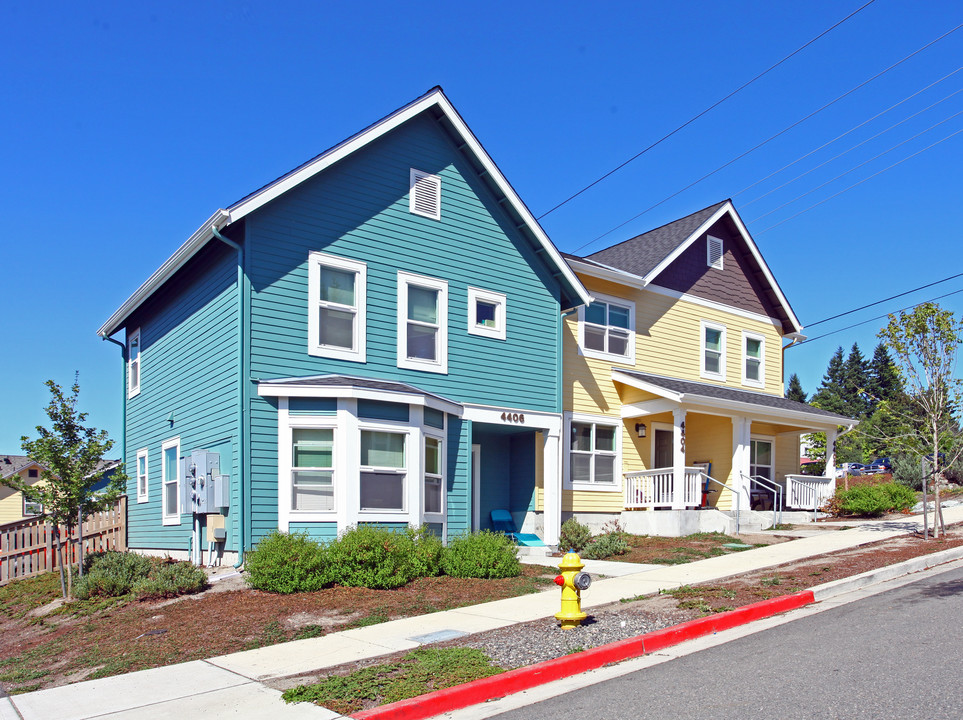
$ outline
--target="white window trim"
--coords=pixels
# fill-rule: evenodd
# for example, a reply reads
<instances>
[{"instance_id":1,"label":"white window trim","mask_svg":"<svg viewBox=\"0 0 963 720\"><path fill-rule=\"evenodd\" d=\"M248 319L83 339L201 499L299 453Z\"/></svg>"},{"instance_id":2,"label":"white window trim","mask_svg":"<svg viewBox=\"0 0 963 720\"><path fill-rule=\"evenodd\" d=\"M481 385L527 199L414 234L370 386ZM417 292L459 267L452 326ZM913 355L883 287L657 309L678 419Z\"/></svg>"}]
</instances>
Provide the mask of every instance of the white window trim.
<instances>
[{"instance_id":1,"label":"white window trim","mask_svg":"<svg viewBox=\"0 0 963 720\"><path fill-rule=\"evenodd\" d=\"M724 243L722 239L709 235L707 237L707 266L714 269L723 270L724 268ZM713 247L714 243L718 243L718 258L713 261Z\"/></svg>"},{"instance_id":2,"label":"white window trim","mask_svg":"<svg viewBox=\"0 0 963 720\"><path fill-rule=\"evenodd\" d=\"M746 331L742 331L742 384L748 386L758 388L765 388L765 352L766 348L765 337L757 333ZM760 341L759 372L759 379L755 380L748 378L746 370L749 357L747 351L747 341L751 339Z\"/></svg>"},{"instance_id":3,"label":"white window trim","mask_svg":"<svg viewBox=\"0 0 963 720\"><path fill-rule=\"evenodd\" d=\"M502 340L506 340L507 334L507 299L505 294L472 287L468 287L467 291L468 297L467 330L470 334ZM496 305L495 320L495 326L490 328L476 324L476 304L480 301Z\"/></svg>"},{"instance_id":4,"label":"white window trim","mask_svg":"<svg viewBox=\"0 0 963 720\"><path fill-rule=\"evenodd\" d=\"M22 496L22 517L30 517L43 514L43 504L38 502L29 501L26 496Z\"/></svg>"},{"instance_id":5,"label":"white window trim","mask_svg":"<svg viewBox=\"0 0 963 720\"><path fill-rule=\"evenodd\" d=\"M421 435L420 447L422 452L421 465L422 470L421 475L422 487L420 491L421 497L421 504L422 520L427 523L444 523L447 515L446 469L447 465L447 443L444 435L444 431L425 425ZM436 440L440 443L439 463L440 475L440 495L441 503L439 512L432 513L425 510L425 502L426 494L424 489L426 470L425 445L428 438Z\"/></svg>"},{"instance_id":6,"label":"white window trim","mask_svg":"<svg viewBox=\"0 0 963 720\"><path fill-rule=\"evenodd\" d=\"M139 394L142 378L142 360L141 331L138 327L127 339L127 353L128 357L127 368L128 398L132 398ZM132 384L132 375L131 368L136 364L137 368L137 385ZM136 339L137 346L137 358L135 361L131 356L131 347Z\"/></svg>"},{"instance_id":7,"label":"white window trim","mask_svg":"<svg viewBox=\"0 0 963 720\"><path fill-rule=\"evenodd\" d=\"M624 430L623 422L619 417L594 415L566 412L564 422L564 431L562 447L563 463L563 489L599 492L622 492L623 485L622 462L622 437ZM588 423L608 425L615 427L615 461L613 469L614 482L610 484L602 483L595 483L573 482L571 474L571 427L573 422L578 423Z\"/></svg>"},{"instance_id":8,"label":"white window trim","mask_svg":"<svg viewBox=\"0 0 963 720\"><path fill-rule=\"evenodd\" d=\"M137 456L135 469L136 479L136 488L137 502L142 503L147 502L149 498L149 457L147 447L137 451ZM142 457L144 461L144 480L143 493L141 492L140 473L140 461Z\"/></svg>"},{"instance_id":9,"label":"white window trim","mask_svg":"<svg viewBox=\"0 0 963 720\"><path fill-rule=\"evenodd\" d=\"M636 352L636 339L635 302L622 298L593 293L594 300L616 305L629 310L629 336L627 342L628 352L626 356L585 348L585 317L586 305L581 305L578 309L578 346L580 354L587 357L625 364L635 365Z\"/></svg>"},{"instance_id":10,"label":"white window trim","mask_svg":"<svg viewBox=\"0 0 963 720\"><path fill-rule=\"evenodd\" d=\"M703 320L700 323L700 337L699 341L700 353L700 376L707 379L726 381L726 377L727 363L726 359L727 339L727 330L725 325ZM706 329L721 331L721 340L720 373L710 372L706 370Z\"/></svg>"},{"instance_id":11,"label":"white window trim","mask_svg":"<svg viewBox=\"0 0 963 720\"><path fill-rule=\"evenodd\" d=\"M336 418L325 416L314 419L298 417L292 421L289 415L289 421L286 427L286 452L283 461L279 456L279 466L283 465L285 469L284 474L285 504L288 522L332 522L336 520L342 492L338 470L339 454ZM332 472L333 505L331 510L323 511L306 511L293 509L293 448L293 432L298 429L329 429L333 431Z\"/></svg>"},{"instance_id":12,"label":"white window trim","mask_svg":"<svg viewBox=\"0 0 963 720\"><path fill-rule=\"evenodd\" d=\"M312 250L309 254L309 268L308 345L308 355L339 359L357 362L366 362L366 283L367 267L366 263ZM319 328L320 308L320 270L322 266L355 273L355 321L353 337L354 347L350 349L321 345Z\"/></svg>"},{"instance_id":13,"label":"white window trim","mask_svg":"<svg viewBox=\"0 0 963 720\"><path fill-rule=\"evenodd\" d=\"M411 498L412 492L417 492L419 499L422 491L417 482L422 482L422 460L423 448L412 454L412 442L421 442L422 435L417 424L399 425L392 421L381 421L365 419L358 422L357 435L356 461L359 496L356 512L366 522L381 519L392 522L408 517L412 506L420 508L421 502L413 506ZM396 468L362 465L360 460L361 448L361 435L363 431L382 432L404 435L405 468L403 473L404 483L402 490L403 508L399 509L367 508L362 507L360 497L361 474L366 470L384 470L397 472ZM412 484L412 478L416 478L416 482Z\"/></svg>"},{"instance_id":14,"label":"white window trim","mask_svg":"<svg viewBox=\"0 0 963 720\"><path fill-rule=\"evenodd\" d=\"M397 272L397 367L444 374L448 373L448 282L443 280L402 271ZM435 361L407 358L408 290L410 285L427 288L439 291L438 300L438 356Z\"/></svg>"},{"instance_id":15,"label":"white window trim","mask_svg":"<svg viewBox=\"0 0 963 720\"><path fill-rule=\"evenodd\" d=\"M409 178L409 211L413 214L436 220L441 220L441 177L427 172L411 168ZM416 199L416 188L425 188L434 195L433 202L435 213L425 212L419 209Z\"/></svg>"},{"instance_id":16,"label":"white window trim","mask_svg":"<svg viewBox=\"0 0 963 720\"><path fill-rule=\"evenodd\" d=\"M161 513L163 525L179 525L181 518L180 513L181 503L182 483L179 474L181 452L180 451L180 437L175 437L163 442L161 446ZM174 481L177 488L177 498L176 507L178 512L174 514L170 515L166 513L166 487L169 481L166 474L165 452L171 448L176 448L177 460L176 465L178 476Z\"/></svg>"}]
</instances>

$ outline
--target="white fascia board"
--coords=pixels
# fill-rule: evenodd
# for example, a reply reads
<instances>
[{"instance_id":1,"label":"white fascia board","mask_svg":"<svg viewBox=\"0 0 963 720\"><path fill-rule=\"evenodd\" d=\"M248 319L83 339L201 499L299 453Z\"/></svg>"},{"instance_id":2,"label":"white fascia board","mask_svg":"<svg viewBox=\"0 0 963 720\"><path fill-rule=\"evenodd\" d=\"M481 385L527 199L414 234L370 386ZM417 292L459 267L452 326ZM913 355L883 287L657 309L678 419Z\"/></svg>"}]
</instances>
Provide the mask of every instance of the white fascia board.
<instances>
[{"instance_id":1,"label":"white fascia board","mask_svg":"<svg viewBox=\"0 0 963 720\"><path fill-rule=\"evenodd\" d=\"M570 259L567 261L570 267L577 272L595 278L601 279L639 289L645 288L647 284L644 279L639 276L607 266L600 266Z\"/></svg>"},{"instance_id":2,"label":"white fascia board","mask_svg":"<svg viewBox=\"0 0 963 720\"><path fill-rule=\"evenodd\" d=\"M623 404L621 410L621 416L622 420L659 414L680 408L680 404L671 400L662 398L639 402Z\"/></svg>"},{"instance_id":3,"label":"white fascia board","mask_svg":"<svg viewBox=\"0 0 963 720\"><path fill-rule=\"evenodd\" d=\"M219 230L231 222L229 212L220 208L166 261L126 300L99 329L97 334L105 338L114 333L128 316L160 286L187 262L213 237L212 228Z\"/></svg>"},{"instance_id":4,"label":"white fascia board","mask_svg":"<svg viewBox=\"0 0 963 720\"><path fill-rule=\"evenodd\" d=\"M650 284L644 289L650 292L704 307L720 311L773 326L781 331L781 321L776 318L772 318L762 314L749 311L733 306L667 288L654 284Z\"/></svg>"},{"instance_id":5,"label":"white fascia board","mask_svg":"<svg viewBox=\"0 0 963 720\"><path fill-rule=\"evenodd\" d=\"M295 386L284 384L262 383L257 386L258 395L264 397L342 398L365 399L428 407L461 417L465 409L459 404L437 396L346 386Z\"/></svg>"},{"instance_id":6,"label":"white fascia board","mask_svg":"<svg viewBox=\"0 0 963 720\"><path fill-rule=\"evenodd\" d=\"M612 373L612 380L629 386L658 396L669 400L676 403L681 403L685 396L680 393L674 392L655 384L649 383L635 377L618 371L618 369L613 368Z\"/></svg>"},{"instance_id":7,"label":"white fascia board","mask_svg":"<svg viewBox=\"0 0 963 720\"><path fill-rule=\"evenodd\" d=\"M705 221L682 243L677 247L643 278L646 284L651 282L664 270L699 238L705 232L726 213L733 209L731 202L726 202L711 216Z\"/></svg>"}]
</instances>

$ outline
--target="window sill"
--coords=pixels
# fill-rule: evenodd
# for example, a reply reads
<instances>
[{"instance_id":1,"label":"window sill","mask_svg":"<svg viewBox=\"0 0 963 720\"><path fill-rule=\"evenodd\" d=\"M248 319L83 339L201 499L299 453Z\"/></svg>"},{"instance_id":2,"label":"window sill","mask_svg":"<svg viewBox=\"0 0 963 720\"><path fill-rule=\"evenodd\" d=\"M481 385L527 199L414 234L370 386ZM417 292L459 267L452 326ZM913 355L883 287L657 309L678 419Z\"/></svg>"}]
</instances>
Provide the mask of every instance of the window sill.
<instances>
[{"instance_id":1,"label":"window sill","mask_svg":"<svg viewBox=\"0 0 963 720\"><path fill-rule=\"evenodd\" d=\"M585 483L580 482L576 483L566 483L563 489L568 489L576 491L607 492L621 492L622 488L621 483Z\"/></svg>"},{"instance_id":2,"label":"window sill","mask_svg":"<svg viewBox=\"0 0 963 720\"><path fill-rule=\"evenodd\" d=\"M182 523L179 514L178 516L166 517L162 517L162 525L167 526L178 526Z\"/></svg>"},{"instance_id":3,"label":"window sill","mask_svg":"<svg viewBox=\"0 0 963 720\"><path fill-rule=\"evenodd\" d=\"M397 364L398 368L441 374L448 374L447 363L423 362L415 360L399 358Z\"/></svg>"},{"instance_id":4,"label":"window sill","mask_svg":"<svg viewBox=\"0 0 963 720\"><path fill-rule=\"evenodd\" d=\"M348 350L318 346L309 346L308 353L310 356L344 360L353 362L366 363L366 354L361 351Z\"/></svg>"},{"instance_id":5,"label":"window sill","mask_svg":"<svg viewBox=\"0 0 963 720\"><path fill-rule=\"evenodd\" d=\"M635 365L635 359L634 355L627 356L614 354L600 351L592 350L579 346L579 353L584 357L633 366Z\"/></svg>"}]
</instances>

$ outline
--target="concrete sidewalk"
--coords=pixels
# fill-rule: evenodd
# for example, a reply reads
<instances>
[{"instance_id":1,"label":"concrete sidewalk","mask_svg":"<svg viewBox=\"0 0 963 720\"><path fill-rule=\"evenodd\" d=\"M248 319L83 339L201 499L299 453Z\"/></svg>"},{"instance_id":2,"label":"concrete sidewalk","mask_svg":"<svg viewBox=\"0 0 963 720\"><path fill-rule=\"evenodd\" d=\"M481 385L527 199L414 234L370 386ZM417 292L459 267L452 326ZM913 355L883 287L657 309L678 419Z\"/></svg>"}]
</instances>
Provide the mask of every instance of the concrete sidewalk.
<instances>
[{"instance_id":1,"label":"concrete sidewalk","mask_svg":"<svg viewBox=\"0 0 963 720\"><path fill-rule=\"evenodd\" d=\"M470 634L551 616L558 610L558 593L554 590L375 625L208 659L148 670L0 699L0 719L47 720L79 720L89 718L181 718L195 716L241 718L339 718L336 713L308 704L289 705L280 700L280 692L262 685L261 681L322 670L348 662L372 658ZM583 593L583 607L591 608L688 584L707 582L915 532L922 526L918 518L895 521L860 521L848 530L826 530L809 537L681 565L669 566L641 565L585 560L587 572L608 576ZM947 524L963 522L963 505L943 510ZM552 558L542 558L543 564L551 564Z\"/></svg>"}]
</instances>

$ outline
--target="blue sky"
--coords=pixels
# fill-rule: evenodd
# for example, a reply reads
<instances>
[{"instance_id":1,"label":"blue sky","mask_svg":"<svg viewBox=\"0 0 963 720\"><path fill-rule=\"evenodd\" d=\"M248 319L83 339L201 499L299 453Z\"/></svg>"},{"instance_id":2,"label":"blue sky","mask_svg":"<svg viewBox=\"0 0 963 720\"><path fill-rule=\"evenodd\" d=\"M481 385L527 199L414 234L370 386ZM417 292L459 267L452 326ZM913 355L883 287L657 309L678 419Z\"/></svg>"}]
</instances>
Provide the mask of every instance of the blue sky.
<instances>
[{"instance_id":1,"label":"blue sky","mask_svg":"<svg viewBox=\"0 0 963 720\"><path fill-rule=\"evenodd\" d=\"M865 0L789 2L487 2L483 3L143 2L27 3L13 0L0 5L0 64L3 68L0 227L3 261L0 452L20 452L20 437L45 420L48 377L68 386L78 370L88 421L120 440L121 364L119 348L96 337L96 329L211 214L439 84L537 217L697 114L858 8ZM962 28L750 154L668 200L672 195L963 23L959 1L876 0L851 19L665 142L540 221L560 249L585 255L731 196L803 325L963 271L958 213L963 192L963 132L963 97L963 71L957 73L963 53ZM814 391L836 346L856 343L870 355L879 320L788 350L785 376L797 371L807 392ZM963 287L962 278L806 331L812 337ZM775 172L861 123L865 125L781 172ZM664 200L655 208L587 247L580 247ZM940 302L963 315L963 293Z\"/></svg>"}]
</instances>

